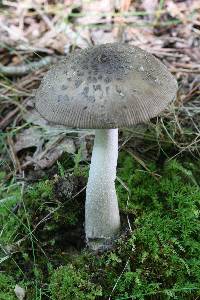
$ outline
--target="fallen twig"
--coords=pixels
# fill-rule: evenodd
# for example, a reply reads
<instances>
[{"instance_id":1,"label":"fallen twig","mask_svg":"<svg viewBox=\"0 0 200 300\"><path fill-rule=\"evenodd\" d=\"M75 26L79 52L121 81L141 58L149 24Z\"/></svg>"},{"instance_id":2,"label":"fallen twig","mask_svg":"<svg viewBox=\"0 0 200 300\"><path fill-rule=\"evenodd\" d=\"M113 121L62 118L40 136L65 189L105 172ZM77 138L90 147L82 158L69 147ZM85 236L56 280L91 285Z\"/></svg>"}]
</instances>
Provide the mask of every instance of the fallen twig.
<instances>
[{"instance_id":1,"label":"fallen twig","mask_svg":"<svg viewBox=\"0 0 200 300\"><path fill-rule=\"evenodd\" d=\"M0 64L0 73L2 73L6 75L23 75L27 74L32 71L36 70L48 65L56 62L57 60L57 58L50 56L48 56L36 62L32 62L28 64L26 64L15 66L2 66L4 65Z\"/></svg>"},{"instance_id":2,"label":"fallen twig","mask_svg":"<svg viewBox=\"0 0 200 300\"><path fill-rule=\"evenodd\" d=\"M200 74L200 69L191 69L177 68L172 68L174 67L170 68L170 71L173 73L179 73L177 72L186 73L191 73Z\"/></svg>"}]
</instances>

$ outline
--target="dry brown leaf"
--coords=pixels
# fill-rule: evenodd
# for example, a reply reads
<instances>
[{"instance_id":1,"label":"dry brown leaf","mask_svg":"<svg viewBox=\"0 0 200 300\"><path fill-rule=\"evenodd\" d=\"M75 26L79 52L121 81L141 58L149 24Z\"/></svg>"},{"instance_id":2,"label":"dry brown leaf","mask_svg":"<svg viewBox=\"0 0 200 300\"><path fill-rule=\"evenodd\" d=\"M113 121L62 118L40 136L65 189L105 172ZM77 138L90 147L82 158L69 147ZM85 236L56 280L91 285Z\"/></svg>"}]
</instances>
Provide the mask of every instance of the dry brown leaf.
<instances>
[{"instance_id":1,"label":"dry brown leaf","mask_svg":"<svg viewBox=\"0 0 200 300\"><path fill-rule=\"evenodd\" d=\"M47 143L46 148L50 147L50 150L43 155L42 153L34 158L34 161L35 169L39 169L37 168L43 169L51 167L59 158L64 152L71 153L75 153L75 146L73 140L69 138L64 138L59 144L52 148Z\"/></svg>"},{"instance_id":2,"label":"dry brown leaf","mask_svg":"<svg viewBox=\"0 0 200 300\"><path fill-rule=\"evenodd\" d=\"M171 16L175 18L175 17L179 19L183 22L185 23L187 21L187 17L185 13L183 13L183 12L180 5L178 4L180 3L176 3L173 1L167 1L166 7L167 11Z\"/></svg>"},{"instance_id":3,"label":"dry brown leaf","mask_svg":"<svg viewBox=\"0 0 200 300\"><path fill-rule=\"evenodd\" d=\"M16 142L14 146L16 153L23 149L26 149L32 147L36 147L37 150L35 151L40 151L41 148L44 142L44 140L41 129L35 127L31 127L27 129L17 135Z\"/></svg>"},{"instance_id":4,"label":"dry brown leaf","mask_svg":"<svg viewBox=\"0 0 200 300\"><path fill-rule=\"evenodd\" d=\"M26 147L26 148L36 146L38 142L42 142L39 148L34 153L32 157L26 156L23 166L30 165L34 165L36 169L38 168L42 169L46 168L51 167L62 154L64 152L71 153L75 153L76 149L73 139L66 137L66 134L72 134L83 136L89 133L88 131L84 130L79 130L66 128L66 126L57 125L53 124L53 125L49 124L45 119L43 119L35 109L32 109L23 114L23 119L30 123L40 126L41 127L30 127L34 129L32 134L28 129L24 132L21 133L17 142L15 146L18 151ZM35 142L34 138L35 136Z\"/></svg>"}]
</instances>

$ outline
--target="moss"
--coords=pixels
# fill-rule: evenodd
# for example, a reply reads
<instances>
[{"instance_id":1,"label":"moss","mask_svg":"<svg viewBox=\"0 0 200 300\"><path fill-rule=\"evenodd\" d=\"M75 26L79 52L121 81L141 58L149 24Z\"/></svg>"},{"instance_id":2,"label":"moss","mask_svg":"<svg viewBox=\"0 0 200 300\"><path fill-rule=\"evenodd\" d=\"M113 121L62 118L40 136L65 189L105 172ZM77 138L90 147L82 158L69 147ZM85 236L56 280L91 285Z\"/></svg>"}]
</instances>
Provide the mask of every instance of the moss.
<instances>
[{"instance_id":1,"label":"moss","mask_svg":"<svg viewBox=\"0 0 200 300\"><path fill-rule=\"evenodd\" d=\"M16 297L14 293L15 284L14 279L10 276L8 276L2 273L0 273L0 299L3 300L16 300Z\"/></svg>"},{"instance_id":2,"label":"moss","mask_svg":"<svg viewBox=\"0 0 200 300\"><path fill-rule=\"evenodd\" d=\"M85 183L83 178L68 174L63 177L57 176L51 180L42 180L39 182L28 186L24 194L23 206L19 209L18 216L20 217L21 223L18 233L18 239L23 239L24 235L28 237L23 244L24 252L26 252L26 248L35 248L34 251L38 251L40 254L37 260L41 264L41 268L46 269L46 259L43 253L45 249L45 253L49 253L54 256L56 260L62 260L62 255L59 259L59 255L69 247L75 247L80 248L83 242L82 238L79 237L83 235L84 205L84 201L85 197L83 188ZM28 259L25 263L30 270L33 263L31 260L31 254L29 253ZM42 253L40 244L37 243L38 238L42 246Z\"/></svg>"},{"instance_id":3,"label":"moss","mask_svg":"<svg viewBox=\"0 0 200 300\"><path fill-rule=\"evenodd\" d=\"M101 288L97 285L91 282L88 274L83 271L78 271L71 265L63 266L59 268L53 273L49 287L50 292L52 300L67 300L71 299L78 300L86 300L84 299L93 300L97 297L102 295Z\"/></svg>"},{"instance_id":4,"label":"moss","mask_svg":"<svg viewBox=\"0 0 200 300\"><path fill-rule=\"evenodd\" d=\"M0 171L0 181L3 181L6 176L6 173L4 171ZM0 161L0 166L4 163Z\"/></svg>"},{"instance_id":5,"label":"moss","mask_svg":"<svg viewBox=\"0 0 200 300\"><path fill-rule=\"evenodd\" d=\"M139 299L147 299L152 295L161 295L162 299L174 298L189 299L200 294L200 243L198 237L198 233L200 230L199 213L200 195L200 190L195 178L191 171L183 167L178 161L174 160L164 164L163 168L159 170L157 166L152 164L148 165L149 173L143 169L128 156L123 156L121 163L125 158L125 163L117 175L125 181L130 192L130 198L128 202L121 187L118 187L118 194L121 208L130 214L131 224L133 232L126 241L118 244L115 253L125 264L124 257L126 257L128 264L126 269L120 279L114 293L118 299L124 299L128 298ZM115 284L110 282L110 275L111 271L116 281L120 273L117 269L111 266L109 271L107 271L110 285Z\"/></svg>"},{"instance_id":6,"label":"moss","mask_svg":"<svg viewBox=\"0 0 200 300\"><path fill-rule=\"evenodd\" d=\"M78 194L83 186L84 182L81 177L76 177L69 174L62 177L57 176L54 180L50 180L42 181L33 185L27 189L26 196L26 205L33 222L34 224L34 219L38 221L43 217L49 214L51 214L50 222L45 223L46 229L50 228L52 223L54 223L55 227L59 226L68 225L76 225L79 220L80 212L81 208L83 208L83 203L80 202L80 199L77 194Z\"/></svg>"},{"instance_id":7,"label":"moss","mask_svg":"<svg viewBox=\"0 0 200 300\"><path fill-rule=\"evenodd\" d=\"M88 275L92 283L100 285L102 289L102 296L95 299L108 299L111 293L113 299L192 299L200 297L200 244L198 236L200 229L199 217L200 189L192 172L181 165L178 161L174 160L167 162L160 168L154 164L148 164L148 172L145 170L128 155L123 154L120 158L120 166L118 175L122 181L126 183L130 195L128 203L124 187L118 184L118 194L121 210L128 212L132 231L122 235L111 252L95 255L86 252L81 258L73 259L73 269L80 277L83 273ZM86 292L85 297L90 294Z\"/></svg>"},{"instance_id":8,"label":"moss","mask_svg":"<svg viewBox=\"0 0 200 300\"><path fill-rule=\"evenodd\" d=\"M63 174L51 180L43 180L26 188L23 199L25 210L23 206L17 211L16 216L25 226L15 227L15 233L9 241L19 240L25 236L27 237L13 257L15 261L25 273L28 287L35 286L39 289L52 300L63 299L108 299L111 294L111 299L121 300L126 299L165 299L194 299L200 297L200 251L199 232L200 228L199 217L200 196L199 181L199 162L195 163L188 161L181 163L176 160L160 163L145 163L145 169L129 154L122 152L119 157L117 191L123 223L123 232L111 251L96 254L86 251L80 251L84 246L83 240L84 206L85 193L80 193L86 183L85 178L67 174ZM4 262L4 269L17 274L16 266L9 260ZM17 282L25 278L19 274L15 275ZM132 231L128 230L127 215L129 219ZM28 289L32 294L36 292L33 287ZM27 217L31 225L28 231ZM51 271L47 266L51 261ZM48 285L47 290L42 288ZM29 234L31 229L33 235ZM4 227L6 221L4 217ZM43 255L43 250L47 256Z\"/></svg>"},{"instance_id":9,"label":"moss","mask_svg":"<svg viewBox=\"0 0 200 300\"><path fill-rule=\"evenodd\" d=\"M0 224L1 232L0 237L2 245L3 244L10 243L15 235L19 227L19 223L15 214L15 213L18 209L18 206L20 202L21 198L21 185L16 183L14 177L13 180L8 182L4 181L0 187ZM1 172L2 177L3 176L3 172Z\"/></svg>"},{"instance_id":10,"label":"moss","mask_svg":"<svg viewBox=\"0 0 200 300\"><path fill-rule=\"evenodd\" d=\"M29 186L26 192L27 194L26 193L27 198L31 200L35 200L40 201L40 199L51 200L51 199L53 196L53 187L54 185L53 180L43 180L31 186ZM37 206L37 203L36 204Z\"/></svg>"}]
</instances>

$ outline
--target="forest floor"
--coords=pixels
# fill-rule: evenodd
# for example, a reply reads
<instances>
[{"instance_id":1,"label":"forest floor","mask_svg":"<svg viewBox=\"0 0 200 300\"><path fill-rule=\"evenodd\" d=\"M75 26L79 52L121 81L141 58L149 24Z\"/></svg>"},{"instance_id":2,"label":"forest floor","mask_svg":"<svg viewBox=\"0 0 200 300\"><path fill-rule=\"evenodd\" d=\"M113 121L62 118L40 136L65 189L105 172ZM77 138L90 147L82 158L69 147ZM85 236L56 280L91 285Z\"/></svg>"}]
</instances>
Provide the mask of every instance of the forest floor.
<instances>
[{"instance_id":1,"label":"forest floor","mask_svg":"<svg viewBox=\"0 0 200 300\"><path fill-rule=\"evenodd\" d=\"M0 6L0 227L0 300L26 299L31 300L126 299L200 299L200 225L199 218L200 196L200 15L200 0L154 0L150 1L112 0L98 0L32 1L1 1ZM111 250L104 252L92 253L86 248L84 233L84 213L85 191L94 136L92 131L68 129L61 126L53 126L43 119L34 108L34 94L50 65L57 62L72 51L95 45L117 41L137 46L153 54L163 62L176 78L179 86L177 99L162 115L147 124L128 129L120 130L119 141L119 156L116 185L122 222L122 233Z\"/></svg>"}]
</instances>

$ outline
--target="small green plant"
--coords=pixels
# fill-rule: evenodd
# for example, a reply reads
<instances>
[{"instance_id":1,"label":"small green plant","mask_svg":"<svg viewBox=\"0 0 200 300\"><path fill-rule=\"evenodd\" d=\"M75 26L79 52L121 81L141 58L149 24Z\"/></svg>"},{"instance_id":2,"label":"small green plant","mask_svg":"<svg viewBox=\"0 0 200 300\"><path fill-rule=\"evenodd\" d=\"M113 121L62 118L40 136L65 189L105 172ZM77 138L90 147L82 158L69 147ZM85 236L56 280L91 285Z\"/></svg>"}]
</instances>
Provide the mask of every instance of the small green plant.
<instances>
[{"instance_id":1,"label":"small green plant","mask_svg":"<svg viewBox=\"0 0 200 300\"><path fill-rule=\"evenodd\" d=\"M61 177L64 177L66 172L65 171L65 170L62 164L58 161L57 162L57 163L59 174Z\"/></svg>"},{"instance_id":2,"label":"small green plant","mask_svg":"<svg viewBox=\"0 0 200 300\"><path fill-rule=\"evenodd\" d=\"M74 168L73 173L75 176L79 176L88 177L88 173L89 167L86 165L81 165L82 159L82 148L79 148L78 153L76 154L74 154Z\"/></svg>"},{"instance_id":3,"label":"small green plant","mask_svg":"<svg viewBox=\"0 0 200 300\"><path fill-rule=\"evenodd\" d=\"M68 266L63 266L57 269L53 274L50 281L49 288L52 300L67 300L71 299L76 300L84 300L86 299L91 300L95 300L97 296L101 296L102 294L101 289L98 285L91 282L88 274L75 269L72 265L66 265Z\"/></svg>"}]
</instances>

